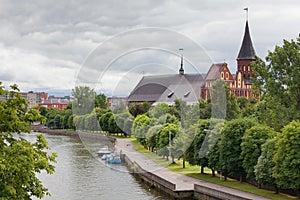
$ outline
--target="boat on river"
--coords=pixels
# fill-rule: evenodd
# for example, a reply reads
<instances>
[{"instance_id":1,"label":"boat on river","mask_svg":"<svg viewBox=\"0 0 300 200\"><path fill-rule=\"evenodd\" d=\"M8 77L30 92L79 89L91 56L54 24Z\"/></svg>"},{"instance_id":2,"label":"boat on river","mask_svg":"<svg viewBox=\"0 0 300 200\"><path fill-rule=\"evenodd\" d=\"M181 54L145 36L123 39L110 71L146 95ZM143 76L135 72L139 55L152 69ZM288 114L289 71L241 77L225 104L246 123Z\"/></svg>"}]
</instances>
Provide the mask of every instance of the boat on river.
<instances>
[{"instance_id":1,"label":"boat on river","mask_svg":"<svg viewBox=\"0 0 300 200\"><path fill-rule=\"evenodd\" d=\"M97 153L99 157L100 156L106 155L109 154L107 155L111 154L111 150L109 150L108 146L105 146L101 148L100 149Z\"/></svg>"},{"instance_id":2,"label":"boat on river","mask_svg":"<svg viewBox=\"0 0 300 200\"><path fill-rule=\"evenodd\" d=\"M102 159L105 158L106 162L110 164L119 164L121 163L121 159L119 154L115 153L111 153L110 155L103 155Z\"/></svg>"}]
</instances>

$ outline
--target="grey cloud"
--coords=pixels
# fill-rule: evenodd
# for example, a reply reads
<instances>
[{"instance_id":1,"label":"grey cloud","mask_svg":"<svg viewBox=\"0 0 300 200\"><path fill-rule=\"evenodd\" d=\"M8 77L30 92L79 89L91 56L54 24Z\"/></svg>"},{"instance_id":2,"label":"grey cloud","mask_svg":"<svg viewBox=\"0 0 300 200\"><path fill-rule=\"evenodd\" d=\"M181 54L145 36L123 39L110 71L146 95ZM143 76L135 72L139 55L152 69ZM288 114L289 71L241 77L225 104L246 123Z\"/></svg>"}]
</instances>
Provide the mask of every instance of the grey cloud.
<instances>
[{"instance_id":1,"label":"grey cloud","mask_svg":"<svg viewBox=\"0 0 300 200\"><path fill-rule=\"evenodd\" d=\"M244 30L245 18L244 7L249 7L249 17L251 33L256 51L259 56L265 57L268 49L273 49L274 45L282 43L283 38L289 39L297 37L300 29L294 25L300 21L298 11L300 7L298 0L288 0L283 2L279 0L269 0L263 1L255 0L245 3L237 0L219 1L204 0L198 1L194 0L178 1L165 0L147 1L135 1L127 2L114 0L110 1L61 1L55 0L49 1L27 0L29 1L2 0L0 8L0 50L16 49L34 59L38 55L45 58L40 67L48 69L59 67L77 72L82 64L92 65L87 74L95 75L96 66L101 66L104 62L95 58L89 61L91 63L84 62L93 50L110 38L125 31L133 30L137 28L154 27L167 28L185 34L205 48L213 62L222 62L225 58L233 72L236 67L235 61L240 45ZM200 65L202 54L198 55L193 46L185 45L171 37L161 37L158 33L156 41L160 41L159 47L174 50L174 55L162 54L146 51L143 55L142 51L133 53L114 63L114 72L120 73L124 70L128 70L134 66L140 66L155 63L171 66L176 65L178 61L176 55L178 48L183 47L186 58L196 65ZM132 37L127 40L118 41L119 48L121 54L135 47L134 44L143 41L143 37ZM114 43L102 50L102 57L111 58L111 50L116 48ZM28 69L38 73L29 66L33 63L37 65L41 62L28 59L28 63L23 63ZM32 78L32 84L39 88L40 82ZM7 63L10 70L17 70L11 64ZM10 58L7 54L5 60L9 61ZM85 80L91 82L92 77L86 76L90 80ZM49 82L49 87L54 85ZM72 80L73 76L67 79ZM202 62L201 66L206 65Z\"/></svg>"}]
</instances>

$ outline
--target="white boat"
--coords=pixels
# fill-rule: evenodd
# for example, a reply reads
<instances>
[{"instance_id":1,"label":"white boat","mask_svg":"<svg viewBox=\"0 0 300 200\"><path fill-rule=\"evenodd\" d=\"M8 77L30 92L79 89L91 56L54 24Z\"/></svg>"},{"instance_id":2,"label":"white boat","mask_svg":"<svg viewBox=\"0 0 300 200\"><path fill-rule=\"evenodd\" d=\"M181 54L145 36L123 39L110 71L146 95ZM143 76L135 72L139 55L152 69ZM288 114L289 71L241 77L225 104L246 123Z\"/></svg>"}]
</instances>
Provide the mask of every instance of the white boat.
<instances>
[{"instance_id":1,"label":"white boat","mask_svg":"<svg viewBox=\"0 0 300 200\"><path fill-rule=\"evenodd\" d=\"M107 154L111 154L111 152L108 147L109 146L105 146L103 147L97 152L98 156L102 156Z\"/></svg>"}]
</instances>

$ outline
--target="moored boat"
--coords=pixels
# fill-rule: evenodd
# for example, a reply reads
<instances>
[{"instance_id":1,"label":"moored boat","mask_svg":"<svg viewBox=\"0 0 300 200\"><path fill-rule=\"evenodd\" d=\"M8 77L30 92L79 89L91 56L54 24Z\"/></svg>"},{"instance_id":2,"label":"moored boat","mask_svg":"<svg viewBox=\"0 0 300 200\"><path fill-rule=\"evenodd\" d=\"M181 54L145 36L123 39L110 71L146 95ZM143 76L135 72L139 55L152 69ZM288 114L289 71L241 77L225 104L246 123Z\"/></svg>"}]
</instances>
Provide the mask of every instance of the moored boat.
<instances>
[{"instance_id":1,"label":"moored boat","mask_svg":"<svg viewBox=\"0 0 300 200\"><path fill-rule=\"evenodd\" d=\"M110 164L120 164L121 162L121 160L120 155L119 155L115 153L113 154L109 154L111 155L107 156L106 161Z\"/></svg>"},{"instance_id":2,"label":"moored boat","mask_svg":"<svg viewBox=\"0 0 300 200\"><path fill-rule=\"evenodd\" d=\"M108 146L105 146L103 147L97 152L98 156L102 156L107 154L111 154L111 150L109 150Z\"/></svg>"}]
</instances>

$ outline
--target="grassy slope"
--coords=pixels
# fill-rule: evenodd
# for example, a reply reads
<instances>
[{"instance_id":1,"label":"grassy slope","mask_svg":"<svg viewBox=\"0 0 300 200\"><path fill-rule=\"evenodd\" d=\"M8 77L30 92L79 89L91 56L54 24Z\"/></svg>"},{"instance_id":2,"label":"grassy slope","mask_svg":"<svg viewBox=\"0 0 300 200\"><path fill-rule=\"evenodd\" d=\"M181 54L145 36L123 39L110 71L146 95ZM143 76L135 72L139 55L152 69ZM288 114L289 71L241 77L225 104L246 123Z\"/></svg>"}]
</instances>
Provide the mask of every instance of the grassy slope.
<instances>
[{"instance_id":1,"label":"grassy slope","mask_svg":"<svg viewBox=\"0 0 300 200\"><path fill-rule=\"evenodd\" d=\"M198 166L194 166L188 165L190 164L186 162L186 167L184 170L182 167L182 161L176 161L176 163L171 165L164 159L155 155L155 153L152 153L147 150L135 140L132 140L135 149L140 152L146 155L153 160L159 164L160 164L166 167L175 172L187 175L192 177L210 182L229 187L244 191L263 196L267 198L273 199L276 200L286 200L297 199L297 198L282 194L276 194L272 191L262 189L258 189L258 188L252 185L245 183L241 183L238 181L231 179L226 180L228 181L221 181L217 173L215 178L211 176L211 172L210 170L206 168L205 170L205 174L200 174L200 167Z\"/></svg>"}]
</instances>

